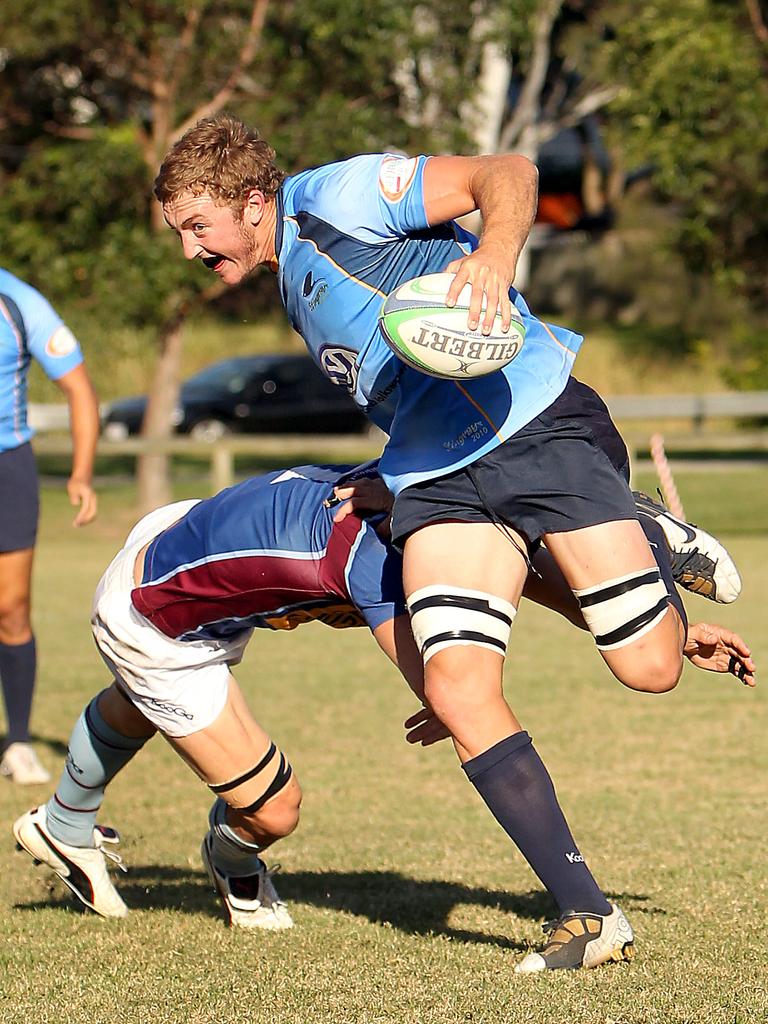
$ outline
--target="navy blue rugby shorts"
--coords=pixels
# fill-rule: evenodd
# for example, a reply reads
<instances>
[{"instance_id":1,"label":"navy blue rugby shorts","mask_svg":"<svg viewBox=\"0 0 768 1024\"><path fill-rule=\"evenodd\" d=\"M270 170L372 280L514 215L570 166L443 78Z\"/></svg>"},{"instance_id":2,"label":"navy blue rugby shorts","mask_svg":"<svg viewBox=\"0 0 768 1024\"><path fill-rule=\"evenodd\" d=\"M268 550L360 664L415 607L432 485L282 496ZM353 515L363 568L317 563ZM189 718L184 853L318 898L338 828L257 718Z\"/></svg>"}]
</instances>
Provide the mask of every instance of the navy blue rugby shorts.
<instances>
[{"instance_id":1,"label":"navy blue rugby shorts","mask_svg":"<svg viewBox=\"0 0 768 1024\"><path fill-rule=\"evenodd\" d=\"M395 500L391 533L394 545L401 548L409 534L428 524L448 521L505 523L524 537L533 551L544 534L565 532L614 521L637 519L635 505L629 486L629 456L602 398L592 389L571 376L562 394L543 412L496 449L454 473L407 487Z\"/></svg>"},{"instance_id":2,"label":"navy blue rugby shorts","mask_svg":"<svg viewBox=\"0 0 768 1024\"><path fill-rule=\"evenodd\" d=\"M0 552L5 553L34 547L36 538L39 513L39 494L37 469L31 446L28 442L15 448L0 452Z\"/></svg>"}]
</instances>

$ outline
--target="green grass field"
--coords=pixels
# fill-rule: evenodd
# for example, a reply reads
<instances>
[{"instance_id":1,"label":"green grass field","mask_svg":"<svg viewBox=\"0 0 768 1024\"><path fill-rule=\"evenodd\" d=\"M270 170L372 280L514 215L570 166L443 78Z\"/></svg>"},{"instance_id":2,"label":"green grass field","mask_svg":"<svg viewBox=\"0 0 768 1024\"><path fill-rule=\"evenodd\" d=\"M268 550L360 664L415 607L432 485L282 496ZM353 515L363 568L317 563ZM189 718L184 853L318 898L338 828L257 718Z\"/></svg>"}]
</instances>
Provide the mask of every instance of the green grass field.
<instances>
[{"instance_id":1,"label":"green grass field","mask_svg":"<svg viewBox=\"0 0 768 1024\"><path fill-rule=\"evenodd\" d=\"M604 889L621 903L636 930L636 960L592 971L519 978L511 970L554 910L524 863L483 808L447 746L417 751L403 743L401 724L414 702L363 631L333 632L320 625L255 638L237 674L259 718L288 753L306 790L302 825L271 854L283 864L278 888L291 907L297 928L284 934L244 934L228 930L204 879L198 851L210 798L207 791L159 739L153 742L111 787L101 819L120 828L130 873L116 880L133 913L123 922L111 922L77 912L60 884L13 849L10 825L15 816L49 795L49 789L0 786L2 898L0 905L0 1020L6 1024L242 1024L505 1022L541 1024L753 1024L768 1020L766 954L765 803L768 773L764 692L688 667L676 692L659 698L625 692L604 670L590 641L545 611L523 606L515 626L506 679L508 695L549 766L579 843ZM47 488L36 570L35 618L40 654L40 679L33 726L43 762L58 773L72 724L86 701L108 680L90 639L88 615L93 586L133 520L132 489L115 487L102 496L102 517L88 530L74 531L60 491ZM678 484L690 516L722 532L745 575L739 603L722 609L692 596L687 605L692 619L716 619L744 633L760 665L766 663L764 574L768 558L767 470L680 474Z\"/></svg>"}]
</instances>

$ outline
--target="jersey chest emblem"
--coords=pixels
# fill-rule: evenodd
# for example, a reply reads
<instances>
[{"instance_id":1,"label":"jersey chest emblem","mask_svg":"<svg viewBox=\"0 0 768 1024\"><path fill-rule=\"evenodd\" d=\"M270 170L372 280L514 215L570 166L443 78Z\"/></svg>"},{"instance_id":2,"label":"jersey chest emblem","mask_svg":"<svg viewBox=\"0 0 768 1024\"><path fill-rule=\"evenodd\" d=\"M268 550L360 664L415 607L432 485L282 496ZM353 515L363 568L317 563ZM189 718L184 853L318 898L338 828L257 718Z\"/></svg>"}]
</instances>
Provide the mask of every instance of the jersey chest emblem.
<instances>
[{"instance_id":1,"label":"jersey chest emblem","mask_svg":"<svg viewBox=\"0 0 768 1024\"><path fill-rule=\"evenodd\" d=\"M352 394L356 389L358 377L358 367L356 361L356 354L353 350L342 347L325 347L320 351L319 358L323 370L333 384L344 388Z\"/></svg>"}]
</instances>

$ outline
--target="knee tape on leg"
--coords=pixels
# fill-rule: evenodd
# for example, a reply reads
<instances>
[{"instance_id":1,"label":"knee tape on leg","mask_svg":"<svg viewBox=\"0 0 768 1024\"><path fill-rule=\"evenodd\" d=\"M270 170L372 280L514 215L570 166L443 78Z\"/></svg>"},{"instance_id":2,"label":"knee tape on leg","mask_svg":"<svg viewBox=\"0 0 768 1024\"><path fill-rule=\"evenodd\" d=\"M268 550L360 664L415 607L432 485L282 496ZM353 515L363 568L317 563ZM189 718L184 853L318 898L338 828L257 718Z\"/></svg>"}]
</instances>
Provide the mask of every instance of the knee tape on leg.
<instances>
[{"instance_id":1,"label":"knee tape on leg","mask_svg":"<svg viewBox=\"0 0 768 1024\"><path fill-rule=\"evenodd\" d=\"M633 642L651 630L667 612L669 597L658 568L654 567L611 580L594 587L574 591L586 623L593 635L598 649L605 651L620 648Z\"/></svg>"},{"instance_id":2,"label":"knee tape on leg","mask_svg":"<svg viewBox=\"0 0 768 1024\"><path fill-rule=\"evenodd\" d=\"M258 764L243 774L227 782L209 786L212 792L220 796L232 807L245 813L257 811L269 800L282 790L288 783L292 775L292 768L285 756L272 742L267 752ZM227 794L233 797L233 790L240 790L233 799L228 799Z\"/></svg>"},{"instance_id":3,"label":"knee tape on leg","mask_svg":"<svg viewBox=\"0 0 768 1024\"><path fill-rule=\"evenodd\" d=\"M425 663L436 653L450 646L461 645L481 646L505 656L510 631L517 610L511 603L499 597L479 591L441 585L423 587L412 594L407 601L413 634Z\"/></svg>"}]
</instances>

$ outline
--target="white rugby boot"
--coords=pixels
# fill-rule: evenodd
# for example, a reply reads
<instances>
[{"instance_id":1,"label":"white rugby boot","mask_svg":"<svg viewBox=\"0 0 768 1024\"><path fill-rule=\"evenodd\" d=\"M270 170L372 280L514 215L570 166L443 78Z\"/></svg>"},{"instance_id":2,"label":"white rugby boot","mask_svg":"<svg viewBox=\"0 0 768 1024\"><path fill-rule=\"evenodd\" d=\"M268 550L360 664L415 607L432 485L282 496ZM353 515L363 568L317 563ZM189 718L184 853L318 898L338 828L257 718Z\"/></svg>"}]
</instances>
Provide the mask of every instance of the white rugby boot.
<instances>
[{"instance_id":1,"label":"white rugby boot","mask_svg":"<svg viewBox=\"0 0 768 1024\"><path fill-rule=\"evenodd\" d=\"M610 903L611 909L609 916L590 913L567 913L557 920L543 926L550 936L541 952L531 952L515 967L515 973L532 973L546 970L592 968L610 961L631 960L634 953L632 929L619 907Z\"/></svg>"},{"instance_id":2,"label":"white rugby boot","mask_svg":"<svg viewBox=\"0 0 768 1024\"><path fill-rule=\"evenodd\" d=\"M6 776L13 782L20 785L35 785L49 782L51 777L47 770L41 764L34 749L29 743L21 742L10 743L4 752L0 764L0 775Z\"/></svg>"},{"instance_id":3,"label":"white rugby boot","mask_svg":"<svg viewBox=\"0 0 768 1024\"><path fill-rule=\"evenodd\" d=\"M249 875L235 876L226 873L216 866L213 860L213 837L210 831L204 837L201 848L201 857L214 890L218 894L226 909L232 927L257 928L269 930L281 930L293 927L293 921L284 902L280 900L271 878L272 874L258 856L253 856L253 870Z\"/></svg>"},{"instance_id":4,"label":"white rugby boot","mask_svg":"<svg viewBox=\"0 0 768 1024\"><path fill-rule=\"evenodd\" d=\"M663 505L642 492L633 491L638 514L650 516L662 527L670 549L670 555L673 578L680 587L716 602L726 604L735 601L740 594L742 585L739 573L730 555L723 545L713 536L694 524L685 522L672 515Z\"/></svg>"},{"instance_id":5,"label":"white rugby boot","mask_svg":"<svg viewBox=\"0 0 768 1024\"><path fill-rule=\"evenodd\" d=\"M75 847L62 842L51 834L47 826L45 805L29 811L16 820L13 826L13 833L19 849L25 850L37 864L42 863L50 867L81 902L104 918L121 918L127 915L128 909L112 883L107 870L107 859L111 860L123 871L127 871L119 854L105 847L105 843L113 845L117 834L112 830L102 830L98 825L94 832L95 848Z\"/></svg>"}]
</instances>

